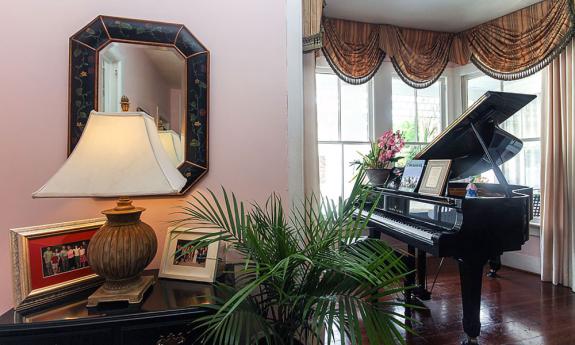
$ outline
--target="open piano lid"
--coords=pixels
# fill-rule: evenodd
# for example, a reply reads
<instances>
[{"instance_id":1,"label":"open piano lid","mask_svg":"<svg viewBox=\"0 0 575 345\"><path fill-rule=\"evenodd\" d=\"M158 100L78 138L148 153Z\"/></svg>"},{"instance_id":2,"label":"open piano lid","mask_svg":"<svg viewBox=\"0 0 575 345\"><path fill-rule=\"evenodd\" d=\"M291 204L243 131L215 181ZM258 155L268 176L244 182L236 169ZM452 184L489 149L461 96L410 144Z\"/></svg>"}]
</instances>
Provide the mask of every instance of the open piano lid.
<instances>
[{"instance_id":1,"label":"open piano lid","mask_svg":"<svg viewBox=\"0 0 575 345\"><path fill-rule=\"evenodd\" d=\"M415 159L451 159L452 161L449 180L456 180L478 175L493 168L491 162L473 128L474 127L485 145L494 163L498 166L515 156L521 149L523 145L522 141L502 129L498 126L535 98L535 95L488 91L481 97L427 146L416 155Z\"/></svg>"}]
</instances>

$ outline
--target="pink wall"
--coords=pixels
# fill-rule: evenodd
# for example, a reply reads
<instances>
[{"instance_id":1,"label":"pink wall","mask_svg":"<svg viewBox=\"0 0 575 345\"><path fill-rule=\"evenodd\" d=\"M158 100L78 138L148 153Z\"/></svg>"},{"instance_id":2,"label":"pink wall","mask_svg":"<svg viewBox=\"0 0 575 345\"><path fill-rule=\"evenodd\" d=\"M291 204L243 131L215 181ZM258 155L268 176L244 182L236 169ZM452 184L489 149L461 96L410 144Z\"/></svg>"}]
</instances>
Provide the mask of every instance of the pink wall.
<instances>
[{"instance_id":1,"label":"pink wall","mask_svg":"<svg viewBox=\"0 0 575 345\"><path fill-rule=\"evenodd\" d=\"M271 191L277 191L287 199L287 104L286 15L285 1L253 0L238 1L226 0L197 1L177 0L162 2L151 0L104 0L96 1L74 0L44 1L21 0L4 3L1 10L0 31L0 108L2 123L0 127L0 189L2 198L0 204L0 313L12 306L10 255L8 248L8 228L96 217L100 210L113 206L112 200L75 199L65 200L32 200L30 195L48 179L66 159L68 59L68 38L99 14L173 22L185 24L211 51L210 173L200 183L199 188L226 186L245 199L262 201ZM142 218L156 229L161 249L172 207L182 203L182 197L138 199L136 204L148 208ZM151 265L158 268L160 257L159 253Z\"/></svg>"}]
</instances>

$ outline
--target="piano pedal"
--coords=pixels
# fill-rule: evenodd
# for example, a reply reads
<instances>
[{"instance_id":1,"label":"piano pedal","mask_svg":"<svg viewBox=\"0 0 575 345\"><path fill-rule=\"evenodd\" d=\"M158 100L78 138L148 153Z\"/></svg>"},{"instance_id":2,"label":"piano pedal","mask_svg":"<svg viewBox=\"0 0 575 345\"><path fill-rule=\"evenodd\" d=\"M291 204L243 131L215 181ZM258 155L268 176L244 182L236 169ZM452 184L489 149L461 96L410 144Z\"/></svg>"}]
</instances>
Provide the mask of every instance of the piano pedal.
<instances>
[{"instance_id":1,"label":"piano pedal","mask_svg":"<svg viewBox=\"0 0 575 345\"><path fill-rule=\"evenodd\" d=\"M417 297L418 298L424 301L432 300L431 299L431 292L425 289L420 289L415 292L415 293Z\"/></svg>"},{"instance_id":2,"label":"piano pedal","mask_svg":"<svg viewBox=\"0 0 575 345\"><path fill-rule=\"evenodd\" d=\"M499 277L496 270L492 269L491 268L487 274L487 277L494 279Z\"/></svg>"},{"instance_id":3,"label":"piano pedal","mask_svg":"<svg viewBox=\"0 0 575 345\"><path fill-rule=\"evenodd\" d=\"M424 301L420 298L416 296L412 296L411 298L411 302L409 303L406 302L406 298L407 297L403 296L397 298L396 301L403 303L409 304L416 307L414 308L407 308L410 309L419 311L430 312L430 308L426 306Z\"/></svg>"},{"instance_id":4,"label":"piano pedal","mask_svg":"<svg viewBox=\"0 0 575 345\"><path fill-rule=\"evenodd\" d=\"M473 338L468 337L460 343L462 344L460 345L479 345L477 338Z\"/></svg>"}]
</instances>

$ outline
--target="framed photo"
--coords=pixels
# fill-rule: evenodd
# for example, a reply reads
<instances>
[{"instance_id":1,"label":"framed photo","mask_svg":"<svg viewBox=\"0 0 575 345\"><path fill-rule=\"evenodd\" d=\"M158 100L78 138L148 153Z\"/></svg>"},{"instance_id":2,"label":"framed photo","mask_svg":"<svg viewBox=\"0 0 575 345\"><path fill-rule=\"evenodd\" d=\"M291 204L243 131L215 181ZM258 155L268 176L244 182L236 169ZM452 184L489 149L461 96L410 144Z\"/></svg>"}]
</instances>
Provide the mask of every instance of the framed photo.
<instances>
[{"instance_id":1,"label":"framed photo","mask_svg":"<svg viewBox=\"0 0 575 345\"><path fill-rule=\"evenodd\" d=\"M404 168L402 167L394 167L391 172L386 182L385 187L389 189L393 189L396 190L399 188L404 170Z\"/></svg>"},{"instance_id":2,"label":"framed photo","mask_svg":"<svg viewBox=\"0 0 575 345\"><path fill-rule=\"evenodd\" d=\"M71 295L98 286L103 280L90 269L88 258L88 245L93 235L105 222L105 218L92 219L13 229L10 230L10 242L12 261L14 300L14 309L19 311L33 309L59 300Z\"/></svg>"},{"instance_id":3,"label":"framed photo","mask_svg":"<svg viewBox=\"0 0 575 345\"><path fill-rule=\"evenodd\" d=\"M425 165L425 160L410 160L405 166L399 187L399 191L415 192L419 184Z\"/></svg>"},{"instance_id":4,"label":"framed photo","mask_svg":"<svg viewBox=\"0 0 575 345\"><path fill-rule=\"evenodd\" d=\"M210 229L187 231L183 228L169 228L166 237L159 276L163 278L168 278L204 282L213 282L215 281L218 264L218 258L219 242L215 242L206 247L194 250L189 246L190 242L214 231Z\"/></svg>"},{"instance_id":5,"label":"framed photo","mask_svg":"<svg viewBox=\"0 0 575 345\"><path fill-rule=\"evenodd\" d=\"M451 160L428 160L418 193L435 196L441 196L444 190L450 170Z\"/></svg>"}]
</instances>

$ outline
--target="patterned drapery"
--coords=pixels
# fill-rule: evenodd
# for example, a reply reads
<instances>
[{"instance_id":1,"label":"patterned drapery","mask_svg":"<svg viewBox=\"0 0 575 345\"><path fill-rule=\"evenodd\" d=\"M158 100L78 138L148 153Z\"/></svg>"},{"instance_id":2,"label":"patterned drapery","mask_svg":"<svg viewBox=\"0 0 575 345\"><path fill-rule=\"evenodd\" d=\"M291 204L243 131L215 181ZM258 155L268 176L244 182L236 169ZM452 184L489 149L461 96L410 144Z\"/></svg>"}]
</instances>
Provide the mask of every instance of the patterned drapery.
<instances>
[{"instance_id":1,"label":"patterned drapery","mask_svg":"<svg viewBox=\"0 0 575 345\"><path fill-rule=\"evenodd\" d=\"M302 0L302 17L303 47L303 51L306 52L321 48L321 22L323 6L323 0Z\"/></svg>"},{"instance_id":2,"label":"patterned drapery","mask_svg":"<svg viewBox=\"0 0 575 345\"><path fill-rule=\"evenodd\" d=\"M378 69L385 57L385 52L379 48L379 31L377 26L371 24L349 21L324 18L323 26L324 30L323 51L327 61L338 76L343 80L351 84L361 84L371 79Z\"/></svg>"},{"instance_id":3,"label":"patterned drapery","mask_svg":"<svg viewBox=\"0 0 575 345\"><path fill-rule=\"evenodd\" d=\"M444 70L448 63L451 43L453 38L453 34L421 30L407 29L389 25L380 25L380 48L390 56L393 66L401 78L409 85L416 88L424 88L434 83Z\"/></svg>"},{"instance_id":4,"label":"patterned drapery","mask_svg":"<svg viewBox=\"0 0 575 345\"><path fill-rule=\"evenodd\" d=\"M486 74L498 79L511 80L525 77L538 71L550 63L565 47L572 37L574 22L570 2L573 0L557 0L555 1L544 1L481 25L463 33L463 39L471 54L470 58L473 63Z\"/></svg>"},{"instance_id":5,"label":"patterned drapery","mask_svg":"<svg viewBox=\"0 0 575 345\"><path fill-rule=\"evenodd\" d=\"M537 72L548 64L562 51L573 35L575 28L575 19L572 0L546 0L541 2L459 33L448 33L402 28L390 25L369 24L337 19L323 18L323 52L338 75L347 81L356 84L368 81L376 72L386 54L390 57L396 70L405 82L416 88L423 88L432 84L442 73L448 62L464 65L471 62L488 75L497 79L510 80L522 78Z\"/></svg>"}]
</instances>

